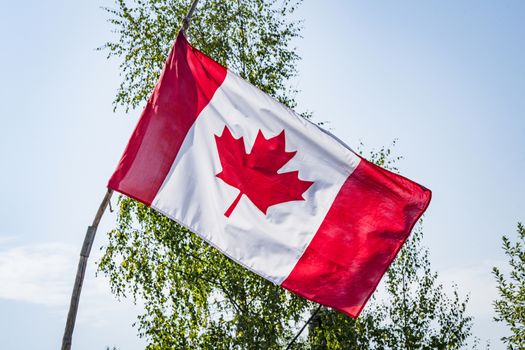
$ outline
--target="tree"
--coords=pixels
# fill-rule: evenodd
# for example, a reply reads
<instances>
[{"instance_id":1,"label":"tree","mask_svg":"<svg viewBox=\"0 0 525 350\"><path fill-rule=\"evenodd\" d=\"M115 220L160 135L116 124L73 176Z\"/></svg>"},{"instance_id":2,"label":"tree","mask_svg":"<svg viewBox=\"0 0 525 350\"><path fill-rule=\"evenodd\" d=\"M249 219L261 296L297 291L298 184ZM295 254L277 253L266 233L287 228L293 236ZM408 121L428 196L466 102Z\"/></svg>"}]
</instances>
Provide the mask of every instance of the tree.
<instances>
[{"instance_id":1,"label":"tree","mask_svg":"<svg viewBox=\"0 0 525 350\"><path fill-rule=\"evenodd\" d=\"M518 237L516 242L512 243L508 237L504 236L502 238L504 251L509 260L510 271L507 277L499 268L493 267L492 272L498 284L499 299L495 300L493 304L497 315L494 319L499 322L504 322L510 329L511 335L502 338L509 350L525 349L525 227L519 222L517 228Z\"/></svg>"},{"instance_id":2,"label":"tree","mask_svg":"<svg viewBox=\"0 0 525 350\"><path fill-rule=\"evenodd\" d=\"M138 318L139 335L148 339L150 349L183 349L282 348L294 334L297 324L311 307L309 302L293 295L237 265L183 227L129 198L120 197L117 227L109 233L109 242L99 263L99 270L109 277L112 290L119 298L129 295L144 302L145 313ZM236 1L202 0L192 21L188 34L193 45L223 64L237 72L245 79L289 106L294 107L293 91L287 88L286 81L296 73L295 67L298 57L289 42L299 36L300 24L292 17L298 1L276 1L250 0ZM123 59L121 66L123 80L115 100L115 107L135 108L146 100L158 77L181 22L190 5L190 1L174 0L117 0L117 9L107 9L117 33L117 40L103 46L109 57L117 56Z\"/></svg>"},{"instance_id":3,"label":"tree","mask_svg":"<svg viewBox=\"0 0 525 350\"><path fill-rule=\"evenodd\" d=\"M144 303L145 313L137 319L139 335L148 339L148 349L280 349L287 344L315 307L312 303L289 293L241 267L224 256L183 227L128 197L120 197L117 227L109 233L109 240L99 264L99 270L108 276L113 293L120 297L130 296ZM466 302L446 298L429 267L427 253L421 254L419 245L420 231L411 239L388 275L387 293L391 299L383 304L376 302L369 306L357 321L323 307L309 328L310 332L295 343L294 349L332 348L337 349L384 349L446 344L443 349L457 349L469 334L471 320L463 315ZM292 18L298 1L248 0L239 1L202 0L188 33L194 45L221 63L238 72L241 76L290 107L294 107L293 90L287 88L287 80L296 74L295 64L299 58L290 43L300 35L300 23ZM179 26L189 7L189 0L117 0L117 9L107 9L116 28L117 40L103 45L109 57L117 56L123 59L121 66L123 80L115 100L115 107L136 108L145 101L154 85ZM394 168L394 160L387 148L371 155L371 160L381 166ZM440 317L432 318L433 311Z\"/></svg>"},{"instance_id":4,"label":"tree","mask_svg":"<svg viewBox=\"0 0 525 350\"><path fill-rule=\"evenodd\" d=\"M196 13L192 18L188 33L192 44L217 61L236 72L249 82L291 107L295 106L294 96L295 91L288 88L286 81L297 74L295 66L299 58L295 49L290 45L292 40L300 36L301 25L299 21L293 19L294 13L301 0L234 0L230 1L210 0L201 0ZM115 57L122 58L121 69L123 79L114 102L115 107L122 106L127 110L137 107L145 102L157 81L170 48L181 26L183 17L187 14L191 0L115 0L117 8L104 8L111 16L108 21L114 25L118 40L108 42L99 49L108 51L108 58Z\"/></svg>"}]
</instances>

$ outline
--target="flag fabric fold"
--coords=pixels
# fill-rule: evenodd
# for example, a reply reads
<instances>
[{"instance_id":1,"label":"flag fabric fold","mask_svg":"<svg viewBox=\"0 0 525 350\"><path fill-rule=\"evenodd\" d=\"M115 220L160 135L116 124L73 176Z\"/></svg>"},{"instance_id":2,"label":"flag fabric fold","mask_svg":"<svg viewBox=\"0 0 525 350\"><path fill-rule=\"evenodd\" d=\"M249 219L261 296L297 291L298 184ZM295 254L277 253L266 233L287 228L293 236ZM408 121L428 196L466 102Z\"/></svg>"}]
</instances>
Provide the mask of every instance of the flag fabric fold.
<instances>
[{"instance_id":1,"label":"flag fabric fold","mask_svg":"<svg viewBox=\"0 0 525 350\"><path fill-rule=\"evenodd\" d=\"M383 169L362 158L333 136L311 123L191 46L181 32L171 50L159 80L141 116L114 174L109 180L108 187L142 202L188 228L235 261L263 277L301 296L338 310L353 317L357 317L430 201L431 191L401 176Z\"/></svg>"}]
</instances>

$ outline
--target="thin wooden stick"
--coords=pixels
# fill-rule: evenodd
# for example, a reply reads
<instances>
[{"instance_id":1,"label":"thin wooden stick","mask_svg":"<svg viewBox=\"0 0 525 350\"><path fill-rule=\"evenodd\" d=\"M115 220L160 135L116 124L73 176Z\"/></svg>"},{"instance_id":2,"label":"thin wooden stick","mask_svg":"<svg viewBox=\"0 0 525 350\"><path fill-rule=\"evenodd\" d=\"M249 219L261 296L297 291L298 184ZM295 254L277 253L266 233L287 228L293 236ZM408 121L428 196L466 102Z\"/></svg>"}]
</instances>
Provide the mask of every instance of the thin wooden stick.
<instances>
[{"instance_id":1,"label":"thin wooden stick","mask_svg":"<svg viewBox=\"0 0 525 350\"><path fill-rule=\"evenodd\" d=\"M185 32L188 30L190 24L191 18L196 8L198 1L199 0L194 0L192 3L190 8L187 14L183 19L182 29L184 33Z\"/></svg>"},{"instance_id":2,"label":"thin wooden stick","mask_svg":"<svg viewBox=\"0 0 525 350\"><path fill-rule=\"evenodd\" d=\"M286 349L287 350L291 349L291 347L306 327L317 314L320 310L322 306L323 305L319 305L317 309L315 311L306 322L300 330L290 342L287 346Z\"/></svg>"},{"instance_id":3,"label":"thin wooden stick","mask_svg":"<svg viewBox=\"0 0 525 350\"><path fill-rule=\"evenodd\" d=\"M75 324L79 301L88 259L92 246L99 223L110 201L113 191L108 189L101 203L93 221L92 225L88 227L80 254L76 277L71 298L70 305L61 348L63 350L71 350L72 336Z\"/></svg>"}]
</instances>

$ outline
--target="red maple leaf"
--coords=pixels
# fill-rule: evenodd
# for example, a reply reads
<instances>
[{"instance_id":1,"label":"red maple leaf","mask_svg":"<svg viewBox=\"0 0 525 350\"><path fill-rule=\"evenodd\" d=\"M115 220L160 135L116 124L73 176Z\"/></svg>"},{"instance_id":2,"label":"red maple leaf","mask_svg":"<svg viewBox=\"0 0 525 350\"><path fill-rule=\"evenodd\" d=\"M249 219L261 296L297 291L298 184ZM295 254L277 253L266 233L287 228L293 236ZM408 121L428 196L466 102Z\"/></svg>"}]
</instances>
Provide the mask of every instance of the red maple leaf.
<instances>
[{"instance_id":1,"label":"red maple leaf","mask_svg":"<svg viewBox=\"0 0 525 350\"><path fill-rule=\"evenodd\" d=\"M228 184L240 190L239 194L224 215L229 217L244 193L256 207L265 214L270 206L280 203L297 200L304 200L302 195L314 182L299 180L297 171L282 173L277 173L297 152L285 152L285 134L284 129L278 136L266 139L260 129L250 153L246 154L243 137L235 139L226 125L221 136L214 135L222 167L222 171L216 176Z\"/></svg>"}]
</instances>

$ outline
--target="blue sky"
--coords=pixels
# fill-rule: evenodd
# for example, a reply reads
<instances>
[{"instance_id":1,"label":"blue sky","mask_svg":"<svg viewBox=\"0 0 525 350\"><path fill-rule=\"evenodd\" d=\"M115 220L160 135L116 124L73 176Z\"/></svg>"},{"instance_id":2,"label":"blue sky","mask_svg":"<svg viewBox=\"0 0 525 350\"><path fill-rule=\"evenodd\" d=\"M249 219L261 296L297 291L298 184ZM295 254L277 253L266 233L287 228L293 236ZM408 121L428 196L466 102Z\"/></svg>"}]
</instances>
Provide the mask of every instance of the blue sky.
<instances>
[{"instance_id":1,"label":"blue sky","mask_svg":"<svg viewBox=\"0 0 525 350\"><path fill-rule=\"evenodd\" d=\"M331 131L354 148L362 141L369 150L399 140L395 150L405 158L399 164L402 174L433 189L433 200L424 221L425 244L430 249L432 264L446 286L456 283L462 293L471 292L470 313L475 316L474 332L482 341L490 340L494 349L504 349L498 339L506 330L491 320L495 286L490 273L491 266L505 264L499 241L503 233L515 237L516 221L525 221L524 187L525 159L525 3L520 1L305 1L299 13L304 19L303 39L296 42L303 59L298 67L300 74L293 83L299 90L299 110L311 110L318 121L328 121ZM3 2L0 23L2 50L0 57L0 100L2 104L0 150L2 192L0 232L0 326L5 349L56 349L60 342L81 241L105 192L105 184L118 161L140 111L113 113L111 104L119 82L118 62L105 60L105 54L94 50L113 35L101 7L113 4L108 1L48 1ZM74 341L76 349L102 349L109 344L125 349L141 349L144 344L131 326L141 307L113 299L105 279L94 276L96 255L116 217L108 213L101 224L82 297Z\"/></svg>"}]
</instances>

